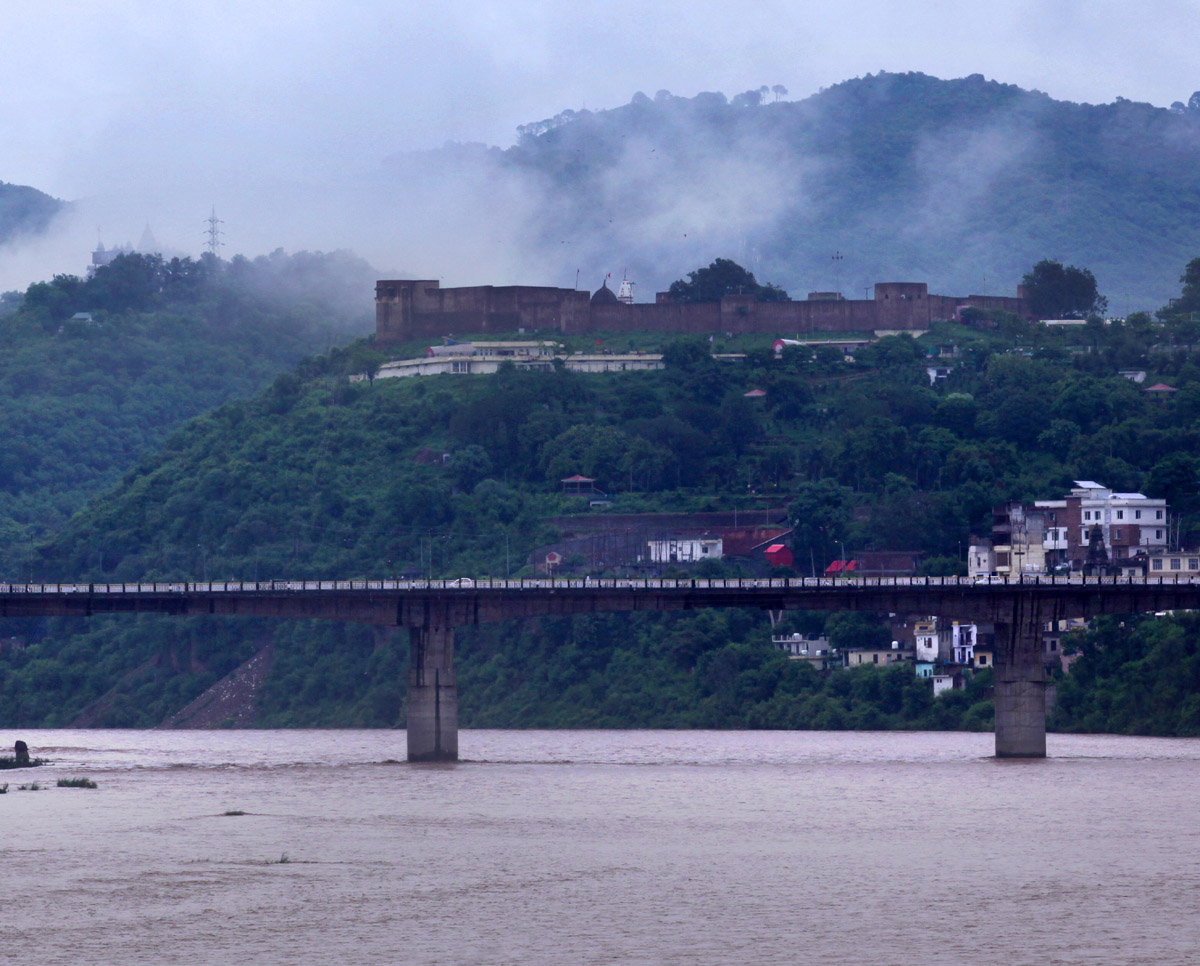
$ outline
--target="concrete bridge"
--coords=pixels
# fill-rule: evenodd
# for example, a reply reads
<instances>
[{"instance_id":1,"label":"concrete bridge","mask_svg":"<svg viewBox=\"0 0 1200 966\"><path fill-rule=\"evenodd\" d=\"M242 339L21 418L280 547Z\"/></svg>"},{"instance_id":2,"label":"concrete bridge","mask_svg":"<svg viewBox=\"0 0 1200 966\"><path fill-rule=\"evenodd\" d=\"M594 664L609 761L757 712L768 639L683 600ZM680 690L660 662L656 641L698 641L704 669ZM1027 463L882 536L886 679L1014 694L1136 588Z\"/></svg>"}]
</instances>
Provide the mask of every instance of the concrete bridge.
<instances>
[{"instance_id":1,"label":"concrete bridge","mask_svg":"<svg viewBox=\"0 0 1200 966\"><path fill-rule=\"evenodd\" d=\"M1200 608L1200 576L1155 577L889 578L653 579L600 578L512 580L506 579L410 580L279 580L264 582L192 582L0 584L0 617L58 616L85 617L104 614L148 613L332 620L409 628L412 655L406 712L409 761L457 760L457 688L453 657L454 628L465 625L538 616L645 610L686 610L733 606L776 610L844 610L881 614L928 615L996 625L995 682L996 755L1000 757L1045 757L1045 673L1040 653L1043 624L1071 617Z\"/></svg>"}]
</instances>

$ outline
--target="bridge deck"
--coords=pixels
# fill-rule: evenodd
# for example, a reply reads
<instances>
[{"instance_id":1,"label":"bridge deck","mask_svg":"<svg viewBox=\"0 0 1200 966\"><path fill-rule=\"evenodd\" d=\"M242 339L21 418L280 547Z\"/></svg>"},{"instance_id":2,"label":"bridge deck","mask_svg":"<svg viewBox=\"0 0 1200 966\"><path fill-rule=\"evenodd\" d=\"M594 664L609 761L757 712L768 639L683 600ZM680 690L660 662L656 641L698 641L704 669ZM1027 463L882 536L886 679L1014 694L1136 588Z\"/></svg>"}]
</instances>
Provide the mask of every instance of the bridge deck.
<instances>
[{"instance_id":1,"label":"bridge deck","mask_svg":"<svg viewBox=\"0 0 1200 966\"><path fill-rule=\"evenodd\" d=\"M1200 608L1200 575L1166 575L1145 577L1032 576L1017 578L912 577L880 578L683 578L389 579L0 584L0 616L85 616L132 612L337 620L396 626L456 626L536 616L643 610L690 610L714 607L749 607L767 610L855 610L870 613L933 614L948 618L1009 623L1037 615L1044 619Z\"/></svg>"},{"instance_id":2,"label":"bridge deck","mask_svg":"<svg viewBox=\"0 0 1200 966\"><path fill-rule=\"evenodd\" d=\"M1181 573L1137 577L1133 576L1111 577L1068 575L1035 575L1016 577L979 577L727 578L531 578L383 579L230 581L167 581L118 583L43 582L39 583L0 583L0 595L73 594L157 594L320 592L529 590L536 591L567 589L720 589L741 590L760 589L899 588L910 589L939 588L1018 588L1200 586L1200 574Z\"/></svg>"}]
</instances>

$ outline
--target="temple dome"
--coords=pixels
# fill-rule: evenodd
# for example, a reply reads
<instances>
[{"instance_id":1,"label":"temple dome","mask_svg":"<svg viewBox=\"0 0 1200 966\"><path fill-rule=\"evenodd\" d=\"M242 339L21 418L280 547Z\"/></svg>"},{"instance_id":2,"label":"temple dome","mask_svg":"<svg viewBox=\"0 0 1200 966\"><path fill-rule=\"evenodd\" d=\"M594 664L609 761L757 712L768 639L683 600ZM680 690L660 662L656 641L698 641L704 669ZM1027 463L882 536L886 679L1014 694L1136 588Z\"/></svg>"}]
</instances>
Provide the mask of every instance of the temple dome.
<instances>
[{"instance_id":1,"label":"temple dome","mask_svg":"<svg viewBox=\"0 0 1200 966\"><path fill-rule=\"evenodd\" d=\"M596 305L601 304L620 304L617 295L610 290L607 286L607 281L605 278L601 288L594 293L591 297L591 304Z\"/></svg>"}]
</instances>

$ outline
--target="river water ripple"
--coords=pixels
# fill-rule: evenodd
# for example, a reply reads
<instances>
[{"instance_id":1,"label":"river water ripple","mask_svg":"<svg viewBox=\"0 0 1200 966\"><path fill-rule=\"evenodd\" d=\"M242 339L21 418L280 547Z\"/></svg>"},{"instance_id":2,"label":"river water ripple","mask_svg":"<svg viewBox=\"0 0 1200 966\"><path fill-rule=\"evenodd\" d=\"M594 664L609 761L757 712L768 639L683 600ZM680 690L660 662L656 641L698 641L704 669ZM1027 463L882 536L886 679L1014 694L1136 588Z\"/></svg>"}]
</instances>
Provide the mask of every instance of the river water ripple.
<instances>
[{"instance_id":1,"label":"river water ripple","mask_svg":"<svg viewBox=\"0 0 1200 966\"><path fill-rule=\"evenodd\" d=\"M20 737L51 766L0 773L0 881L4 955L22 964L603 964L1194 964L1200 961L1200 855L1194 826L1200 791L1200 741L1051 735L1045 762L995 761L991 734L764 732L463 731L459 765L405 765L403 731L63 731L0 732L5 747ZM94 790L53 787L58 778L87 775L100 785ZM42 791L16 789L35 780Z\"/></svg>"}]
</instances>

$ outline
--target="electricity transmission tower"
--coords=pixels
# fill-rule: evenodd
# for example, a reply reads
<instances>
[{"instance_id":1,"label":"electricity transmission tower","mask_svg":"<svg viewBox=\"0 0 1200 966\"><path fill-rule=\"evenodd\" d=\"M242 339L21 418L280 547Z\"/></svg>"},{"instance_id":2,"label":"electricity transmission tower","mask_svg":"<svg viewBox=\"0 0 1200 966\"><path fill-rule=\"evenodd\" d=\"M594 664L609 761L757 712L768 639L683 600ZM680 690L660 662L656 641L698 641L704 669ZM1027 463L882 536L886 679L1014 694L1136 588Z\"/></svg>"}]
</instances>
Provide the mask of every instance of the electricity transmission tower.
<instances>
[{"instance_id":1,"label":"electricity transmission tower","mask_svg":"<svg viewBox=\"0 0 1200 966\"><path fill-rule=\"evenodd\" d=\"M208 228L204 233L208 238L206 245L209 252L215 256L219 254L219 248L225 244L220 238L223 233L219 227L224 221L216 217L215 204L212 208L210 216L206 221Z\"/></svg>"}]
</instances>

